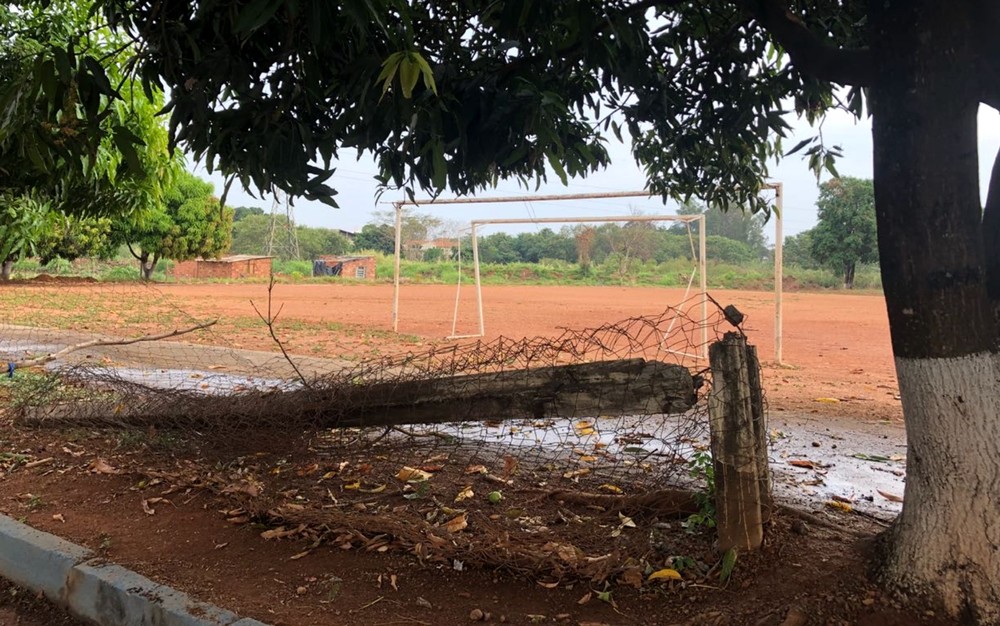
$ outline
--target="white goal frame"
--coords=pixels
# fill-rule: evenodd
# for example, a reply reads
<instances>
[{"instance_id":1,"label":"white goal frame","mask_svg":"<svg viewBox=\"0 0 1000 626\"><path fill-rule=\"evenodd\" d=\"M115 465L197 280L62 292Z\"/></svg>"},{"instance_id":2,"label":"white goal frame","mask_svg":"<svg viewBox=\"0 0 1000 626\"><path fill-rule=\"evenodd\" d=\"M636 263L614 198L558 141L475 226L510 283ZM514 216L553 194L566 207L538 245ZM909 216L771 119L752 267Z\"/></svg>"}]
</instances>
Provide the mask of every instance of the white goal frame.
<instances>
[{"instance_id":1,"label":"white goal frame","mask_svg":"<svg viewBox=\"0 0 1000 626\"><path fill-rule=\"evenodd\" d=\"M700 223L698 259L699 273L699 288L701 295L702 321L707 319L706 233L704 216L655 215L628 216L523 218L519 219L476 219L471 221L471 238L473 253L479 332L478 336L485 335L482 289L479 266L478 243L478 227L483 225L557 223L676 221L688 224L695 222ZM395 212L394 271L394 287L392 307L392 326L394 332L398 332L399 320L400 272L402 223L402 210L407 206L469 204L513 203L620 198L650 198L655 196L648 191L624 191L618 192L492 197L442 198L403 200L391 203ZM783 248L782 231L783 185L779 182L763 183L761 188L774 190L776 194L775 215L775 255L774 259L775 291L775 326L774 330L775 360L777 364L782 364L782 310ZM708 329L703 323L702 328L703 350L707 351Z\"/></svg>"}]
</instances>

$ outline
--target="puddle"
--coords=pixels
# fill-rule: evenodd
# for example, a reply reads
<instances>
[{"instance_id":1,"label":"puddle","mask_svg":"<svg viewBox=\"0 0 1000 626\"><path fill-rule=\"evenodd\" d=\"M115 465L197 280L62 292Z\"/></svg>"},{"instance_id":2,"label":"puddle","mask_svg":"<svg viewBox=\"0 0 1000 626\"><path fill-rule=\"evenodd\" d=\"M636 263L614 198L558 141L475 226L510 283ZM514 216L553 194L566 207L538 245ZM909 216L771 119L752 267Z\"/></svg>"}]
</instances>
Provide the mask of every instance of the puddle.
<instances>
[{"instance_id":1,"label":"puddle","mask_svg":"<svg viewBox=\"0 0 1000 626\"><path fill-rule=\"evenodd\" d=\"M108 368L109 374L118 379L158 389L168 390L191 391L212 395L219 395L243 392L252 390L265 391L289 390L299 387L298 382L192 369L146 369L123 367ZM56 364L46 367L52 371L73 370L70 366Z\"/></svg>"}]
</instances>

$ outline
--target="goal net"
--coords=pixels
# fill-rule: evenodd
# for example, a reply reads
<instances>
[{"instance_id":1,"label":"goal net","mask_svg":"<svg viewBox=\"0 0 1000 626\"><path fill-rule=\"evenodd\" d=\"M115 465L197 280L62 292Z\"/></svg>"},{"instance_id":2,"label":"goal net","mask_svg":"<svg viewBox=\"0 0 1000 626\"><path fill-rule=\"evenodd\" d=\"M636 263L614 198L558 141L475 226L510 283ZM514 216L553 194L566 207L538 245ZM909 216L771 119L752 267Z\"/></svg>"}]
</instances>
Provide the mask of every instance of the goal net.
<instances>
[{"instance_id":1,"label":"goal net","mask_svg":"<svg viewBox=\"0 0 1000 626\"><path fill-rule=\"evenodd\" d=\"M490 216L469 220L454 238L457 242L457 251L452 262L458 265L449 339L486 337L489 300L483 293L483 254L481 248L491 234L511 229L564 227L575 234L576 256L572 261L589 267L589 252L583 248L592 245L594 236L600 233L605 248L616 245L608 242L613 233L619 241L613 255L623 268L631 267L634 260L653 257L652 248L660 244L658 235L669 235L679 262L688 264L681 280L659 278L658 283L671 283L684 290L681 295L674 289L667 298L654 296L649 300L693 319L705 320L707 316L704 215L650 214L636 213L636 207L629 203L624 207L620 206L631 199L651 199L647 191L608 193L447 199L396 202L396 250L394 268L393 329L399 332L401 315L401 228L404 210L430 210L436 205L494 205L479 209ZM674 325L668 322L663 342L666 350ZM547 215L539 217L535 203L544 203ZM628 282L627 269L622 269L622 283ZM629 211L619 215L608 215L616 209ZM700 337L696 345L706 346L705 338ZM684 356L699 358L707 356L699 353ZM611 225L618 227L611 232L604 228ZM677 274L675 262L670 273ZM565 230L561 234L564 240L569 233ZM521 216L502 217L520 212ZM589 211L596 215L581 215Z\"/></svg>"}]
</instances>

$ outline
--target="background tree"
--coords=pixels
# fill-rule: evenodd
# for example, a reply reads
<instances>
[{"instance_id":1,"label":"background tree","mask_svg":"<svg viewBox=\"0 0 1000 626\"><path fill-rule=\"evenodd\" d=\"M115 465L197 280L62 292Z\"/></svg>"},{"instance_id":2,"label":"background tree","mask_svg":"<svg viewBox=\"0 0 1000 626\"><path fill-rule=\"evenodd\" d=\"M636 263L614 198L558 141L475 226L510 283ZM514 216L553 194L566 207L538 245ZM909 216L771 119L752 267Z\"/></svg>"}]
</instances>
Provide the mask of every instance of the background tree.
<instances>
[{"instance_id":1,"label":"background tree","mask_svg":"<svg viewBox=\"0 0 1000 626\"><path fill-rule=\"evenodd\" d=\"M262 213L244 213L242 219L236 220L234 215L230 252L234 254L263 255L267 253L268 238L272 227L272 216ZM275 227L283 230L287 228L287 215L278 215L273 218L276 220Z\"/></svg>"},{"instance_id":2,"label":"background tree","mask_svg":"<svg viewBox=\"0 0 1000 626\"><path fill-rule=\"evenodd\" d=\"M509 264L518 262L522 260L517 248L514 237L505 232L496 232L481 238L479 244L480 259L482 263L486 263Z\"/></svg>"},{"instance_id":3,"label":"background tree","mask_svg":"<svg viewBox=\"0 0 1000 626\"><path fill-rule=\"evenodd\" d=\"M811 255L818 261L842 273L845 288L852 290L857 263L877 263L878 257L874 188L871 180L843 177L820 184L820 193L817 203L818 224L811 232Z\"/></svg>"},{"instance_id":4,"label":"background tree","mask_svg":"<svg viewBox=\"0 0 1000 626\"><path fill-rule=\"evenodd\" d=\"M72 261L83 257L112 258L118 250L112 238L113 220L107 217L84 217L69 215L56 211L50 211L45 217L43 226L36 239L35 254L43 266L58 258Z\"/></svg>"},{"instance_id":5,"label":"background tree","mask_svg":"<svg viewBox=\"0 0 1000 626\"><path fill-rule=\"evenodd\" d=\"M784 241L783 250L783 260L786 265L792 265L804 268L811 269L818 267L818 264L812 253L813 230L809 229L796 235L786 237Z\"/></svg>"},{"instance_id":6,"label":"background tree","mask_svg":"<svg viewBox=\"0 0 1000 626\"><path fill-rule=\"evenodd\" d=\"M1000 5L990 0L881 2L804 0L604 0L468 3L447 0L310 3L279 0L239 3L230 0L166 3L156 0L97 0L111 26L143 43L139 69L146 84L169 88L172 137L196 155L248 184L332 202L330 162L344 145L375 156L383 183L404 189L471 193L508 178L523 180L583 175L608 163L605 134L627 132L653 192L682 199L698 194L709 206L770 211L769 200L759 195L769 160L784 153L788 107L816 123L834 106L862 115L867 101L872 116L874 173L880 261L910 451L904 508L885 549L883 580L910 591L933 591L951 615L986 624L1000 622L1000 522L992 504L1000 499L1000 397L993 391L1000 362L1000 255L986 253L1000 249L1000 158L984 207L978 189L977 116L981 103L1000 109ZM71 84L100 83L71 61L68 72L42 63L34 65L41 89L53 94ZM832 169L838 151L818 135L796 144L814 170ZM52 98L49 110L70 111L64 99ZM54 57L69 52L56 44Z\"/></svg>"},{"instance_id":7,"label":"background tree","mask_svg":"<svg viewBox=\"0 0 1000 626\"><path fill-rule=\"evenodd\" d=\"M140 262L140 275L145 280L149 280L160 258L180 261L201 257L205 258L217 256L230 248L233 213L231 209L220 207L217 199L212 195L213 189L211 184L187 172L182 172L176 179L173 186L166 193L164 205L158 209L141 214L134 219L117 223L114 235L116 239L126 244L130 252Z\"/></svg>"},{"instance_id":8,"label":"background tree","mask_svg":"<svg viewBox=\"0 0 1000 626\"><path fill-rule=\"evenodd\" d=\"M256 215L261 216L265 214L264 208L258 207L252 207L240 206L233 209L234 213L233 222L238 222L247 217Z\"/></svg>"},{"instance_id":9,"label":"background tree","mask_svg":"<svg viewBox=\"0 0 1000 626\"><path fill-rule=\"evenodd\" d=\"M759 258L763 258L767 251L767 239L764 232L765 218L763 214L753 214L738 210L722 210L716 207L706 209L703 205L691 202L686 202L681 204L677 211L678 215L705 215L706 236L719 236L745 244L750 251ZM675 224L670 231L680 234L686 234L687 230L684 224ZM693 233L697 234L697 223L692 223L691 227Z\"/></svg>"},{"instance_id":10,"label":"background tree","mask_svg":"<svg viewBox=\"0 0 1000 626\"><path fill-rule=\"evenodd\" d=\"M359 233L355 236L354 243L355 250L367 250L379 252L390 255L394 253L395 241L394 228L386 224L377 225L373 224L365 224Z\"/></svg>"},{"instance_id":11,"label":"background tree","mask_svg":"<svg viewBox=\"0 0 1000 626\"><path fill-rule=\"evenodd\" d=\"M295 229L298 240L301 258L308 260L316 259L324 255L341 255L352 249L353 245L349 239L336 230L331 229L302 226L296 226Z\"/></svg>"}]
</instances>

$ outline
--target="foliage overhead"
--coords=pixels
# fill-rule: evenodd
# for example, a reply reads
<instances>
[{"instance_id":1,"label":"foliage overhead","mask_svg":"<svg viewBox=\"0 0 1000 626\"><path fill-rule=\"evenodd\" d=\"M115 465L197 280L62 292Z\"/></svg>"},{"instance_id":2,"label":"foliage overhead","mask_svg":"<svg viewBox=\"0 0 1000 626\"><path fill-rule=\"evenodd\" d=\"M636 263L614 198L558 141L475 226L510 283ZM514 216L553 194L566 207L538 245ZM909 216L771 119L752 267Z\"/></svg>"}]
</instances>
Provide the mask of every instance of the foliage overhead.
<instances>
[{"instance_id":1,"label":"foliage overhead","mask_svg":"<svg viewBox=\"0 0 1000 626\"><path fill-rule=\"evenodd\" d=\"M138 94L125 66L132 60L130 43L97 20L92 3L63 0L47 3L0 6L0 37L7 45L0 49L0 188L8 193L45 195L54 210L75 215L124 215L145 210L160 202L166 185L180 165L180 154L172 156L168 150L168 132L157 114L163 103L159 90Z\"/></svg>"},{"instance_id":2,"label":"foliage overhead","mask_svg":"<svg viewBox=\"0 0 1000 626\"><path fill-rule=\"evenodd\" d=\"M629 0L562 2L503 0L483 6L474 2L387 0L335 2L201 0L193 12L189 4L142 0L95 0L117 36L135 41L135 67L145 88L169 92L170 141L251 188L269 192L276 186L294 195L334 203L333 164L345 147L376 157L384 184L406 189L469 194L511 177L527 183L587 174L608 164L607 140L627 134L654 192L679 198L697 194L713 206L770 209L758 194L770 160L782 153L788 107L814 120L836 104L831 83L813 78L792 66L765 27L772 17L753 4L718 0L696 3ZM841 44L852 45L865 29L862 3L817 2L799 18ZM55 45L54 56L61 63L36 67L38 82L64 89L75 76L88 85L106 85L92 56L75 54L73 45ZM836 151L816 142L808 147L811 166L831 168ZM87 121L99 117L101 98L88 99ZM852 90L846 106L861 114L861 90ZM50 108L58 113L62 101L54 99Z\"/></svg>"}]
</instances>

